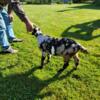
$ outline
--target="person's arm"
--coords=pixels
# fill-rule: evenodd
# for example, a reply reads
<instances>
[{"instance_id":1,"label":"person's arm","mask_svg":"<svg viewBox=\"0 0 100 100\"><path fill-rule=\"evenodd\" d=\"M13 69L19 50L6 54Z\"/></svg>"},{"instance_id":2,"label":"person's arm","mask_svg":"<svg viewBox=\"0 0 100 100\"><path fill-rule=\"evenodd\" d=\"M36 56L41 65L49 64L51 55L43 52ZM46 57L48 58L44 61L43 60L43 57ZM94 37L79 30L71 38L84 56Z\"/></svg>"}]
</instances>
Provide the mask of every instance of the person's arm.
<instances>
[{"instance_id":1,"label":"person's arm","mask_svg":"<svg viewBox=\"0 0 100 100\"><path fill-rule=\"evenodd\" d=\"M26 24L27 31L32 31L32 24L28 17L27 17L20 4L19 0L7 0L9 1L8 5L9 3L8 8L8 14L11 15L12 15L12 9L20 19L22 21Z\"/></svg>"},{"instance_id":2,"label":"person's arm","mask_svg":"<svg viewBox=\"0 0 100 100\"><path fill-rule=\"evenodd\" d=\"M13 20L13 14L11 13L13 13L11 5L8 5L8 13L11 23Z\"/></svg>"},{"instance_id":3,"label":"person's arm","mask_svg":"<svg viewBox=\"0 0 100 100\"><path fill-rule=\"evenodd\" d=\"M4 6L7 5L7 0L0 0L0 6Z\"/></svg>"}]
</instances>

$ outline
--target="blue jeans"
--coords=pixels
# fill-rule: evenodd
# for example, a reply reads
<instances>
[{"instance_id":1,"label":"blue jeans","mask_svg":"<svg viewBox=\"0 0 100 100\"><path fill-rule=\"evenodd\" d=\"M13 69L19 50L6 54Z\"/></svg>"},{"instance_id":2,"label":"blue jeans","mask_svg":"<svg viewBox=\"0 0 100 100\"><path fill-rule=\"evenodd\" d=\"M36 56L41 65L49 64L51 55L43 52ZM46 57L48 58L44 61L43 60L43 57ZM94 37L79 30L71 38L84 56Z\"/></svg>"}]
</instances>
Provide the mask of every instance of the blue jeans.
<instances>
[{"instance_id":1,"label":"blue jeans","mask_svg":"<svg viewBox=\"0 0 100 100\"><path fill-rule=\"evenodd\" d=\"M11 23L7 12L6 9L2 8L4 9L0 10L0 43L2 46L2 48L6 48L10 46L9 41L9 39L11 39L15 38L14 32L12 28L12 24Z\"/></svg>"}]
</instances>

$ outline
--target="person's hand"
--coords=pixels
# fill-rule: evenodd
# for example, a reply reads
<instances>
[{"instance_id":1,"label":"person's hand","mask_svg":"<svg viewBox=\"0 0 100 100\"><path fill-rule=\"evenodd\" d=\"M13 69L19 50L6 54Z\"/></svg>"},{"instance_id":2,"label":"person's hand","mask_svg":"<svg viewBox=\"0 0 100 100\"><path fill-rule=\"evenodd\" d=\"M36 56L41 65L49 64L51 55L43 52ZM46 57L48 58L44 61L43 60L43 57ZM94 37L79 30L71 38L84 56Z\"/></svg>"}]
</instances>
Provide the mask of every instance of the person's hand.
<instances>
[{"instance_id":1,"label":"person's hand","mask_svg":"<svg viewBox=\"0 0 100 100\"><path fill-rule=\"evenodd\" d=\"M25 24L26 24L27 33L28 32L32 32L33 28L33 23L32 22L28 20Z\"/></svg>"},{"instance_id":2,"label":"person's hand","mask_svg":"<svg viewBox=\"0 0 100 100\"><path fill-rule=\"evenodd\" d=\"M9 17L10 22L14 21L13 20L13 15L11 14L8 15Z\"/></svg>"}]
</instances>

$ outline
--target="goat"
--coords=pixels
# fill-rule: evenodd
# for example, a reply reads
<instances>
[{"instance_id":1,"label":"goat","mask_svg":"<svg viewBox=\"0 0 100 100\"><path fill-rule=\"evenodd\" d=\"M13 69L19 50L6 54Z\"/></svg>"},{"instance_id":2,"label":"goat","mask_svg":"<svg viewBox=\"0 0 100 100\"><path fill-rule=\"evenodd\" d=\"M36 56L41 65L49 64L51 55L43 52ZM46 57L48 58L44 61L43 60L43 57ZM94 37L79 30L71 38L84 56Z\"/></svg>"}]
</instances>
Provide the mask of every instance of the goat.
<instances>
[{"instance_id":1,"label":"goat","mask_svg":"<svg viewBox=\"0 0 100 100\"><path fill-rule=\"evenodd\" d=\"M37 38L39 46L39 48L40 48L42 52L41 63L40 68L42 69L44 65L44 62L47 55L47 63L50 61L51 55L58 56L62 56L64 59L64 63L63 67L58 71L63 71L69 64L70 59L73 57L75 63L75 67L73 68L77 69L77 67L79 64L78 50L79 51L80 51L84 53L88 53L87 49L78 43L71 39L67 38L63 38L59 39L57 38L53 38L49 36L44 36L41 31L38 27L34 27L32 32L32 36L33 35Z\"/></svg>"}]
</instances>

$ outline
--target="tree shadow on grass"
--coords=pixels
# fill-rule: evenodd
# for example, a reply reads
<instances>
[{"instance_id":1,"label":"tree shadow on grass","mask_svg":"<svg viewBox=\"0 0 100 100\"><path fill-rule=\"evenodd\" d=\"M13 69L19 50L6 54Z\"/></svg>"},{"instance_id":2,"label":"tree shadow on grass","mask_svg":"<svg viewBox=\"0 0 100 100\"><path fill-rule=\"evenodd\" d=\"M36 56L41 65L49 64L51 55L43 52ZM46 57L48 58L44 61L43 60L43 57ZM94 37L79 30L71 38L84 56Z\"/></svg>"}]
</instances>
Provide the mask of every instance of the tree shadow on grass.
<instances>
[{"instance_id":1,"label":"tree shadow on grass","mask_svg":"<svg viewBox=\"0 0 100 100\"><path fill-rule=\"evenodd\" d=\"M18 74L16 74L9 76L6 77L2 76L2 73L0 73L0 98L3 100L8 100L8 99L12 100L16 99L19 100L35 100L37 98L41 98L41 99L46 96L49 96L53 94L52 90L49 95L48 93L50 92L48 92L43 94L40 94L41 90L42 90L46 87L51 83L56 81L57 80L64 80L62 79L66 78L71 75L71 73L75 70L73 69L68 72L67 73L67 74L60 76L58 76L62 73L58 73L51 78L50 78L46 80L42 80L40 79L36 76L31 73L34 73L38 68L39 67L35 67L24 73ZM32 77L29 76L33 75L32 76Z\"/></svg>"},{"instance_id":2,"label":"tree shadow on grass","mask_svg":"<svg viewBox=\"0 0 100 100\"><path fill-rule=\"evenodd\" d=\"M72 8L72 6L62 10L58 10L57 12L64 12L72 10L83 9L91 9L100 10L100 6L96 6L93 4L81 5L80 4L77 6L73 6ZM67 9L70 8L72 9Z\"/></svg>"},{"instance_id":3,"label":"tree shadow on grass","mask_svg":"<svg viewBox=\"0 0 100 100\"><path fill-rule=\"evenodd\" d=\"M83 5L79 6L81 5L72 7L70 8L82 9L93 9L100 10L100 6L96 6L95 4L88 3L90 4L84 5Z\"/></svg>"},{"instance_id":4,"label":"tree shadow on grass","mask_svg":"<svg viewBox=\"0 0 100 100\"><path fill-rule=\"evenodd\" d=\"M90 40L100 37L100 34L96 35L93 35L93 32L98 29L100 29L100 20L93 20L95 21L85 22L87 23L73 25L69 27L65 30L64 31L62 34L63 37L73 37L77 39L86 40Z\"/></svg>"}]
</instances>

